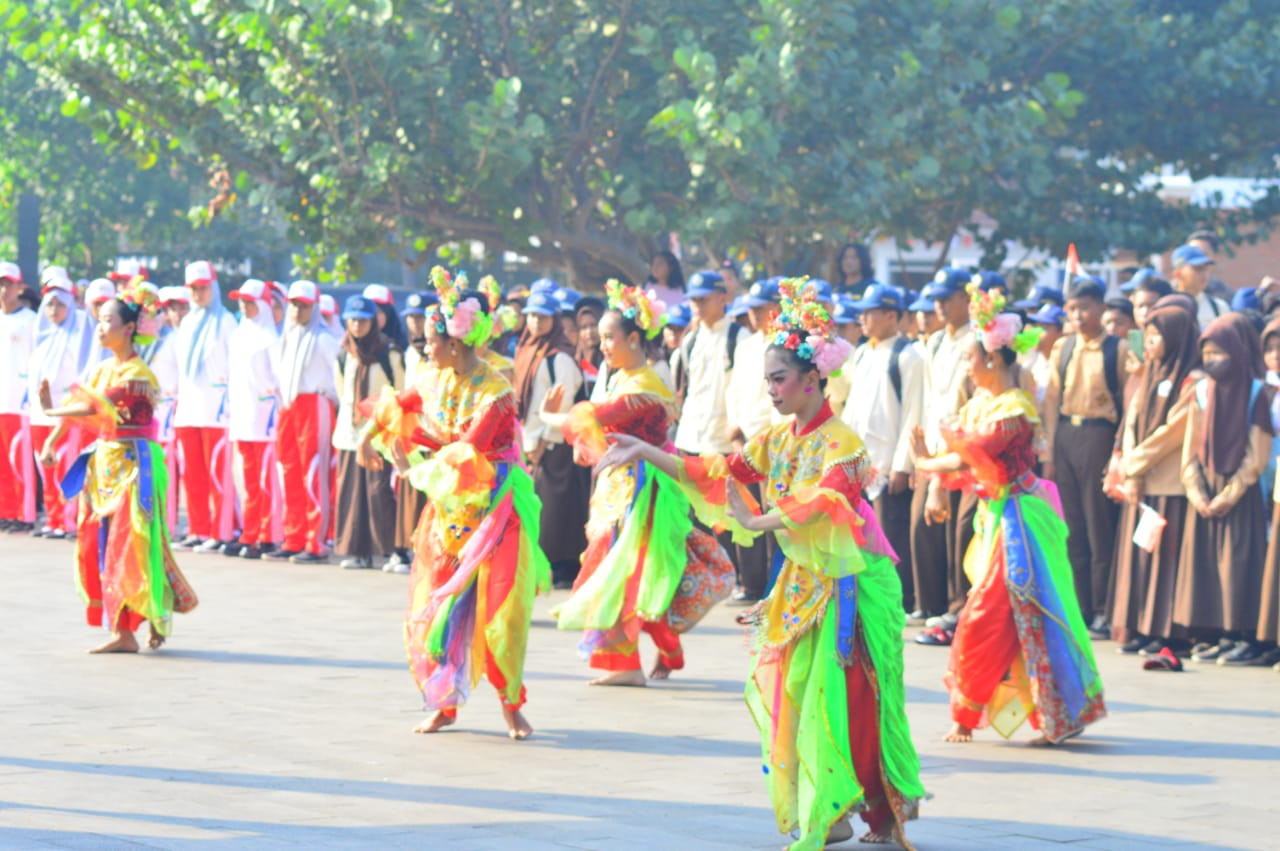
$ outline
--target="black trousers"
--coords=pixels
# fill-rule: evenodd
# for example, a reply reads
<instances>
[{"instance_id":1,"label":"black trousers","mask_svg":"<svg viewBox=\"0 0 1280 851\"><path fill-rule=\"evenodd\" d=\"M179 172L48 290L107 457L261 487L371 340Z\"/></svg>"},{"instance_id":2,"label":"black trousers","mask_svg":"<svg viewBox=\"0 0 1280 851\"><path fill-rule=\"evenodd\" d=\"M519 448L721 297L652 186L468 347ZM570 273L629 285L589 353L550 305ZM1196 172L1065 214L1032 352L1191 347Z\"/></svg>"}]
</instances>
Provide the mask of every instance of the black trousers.
<instances>
[{"instance_id":1,"label":"black trousers","mask_svg":"<svg viewBox=\"0 0 1280 851\"><path fill-rule=\"evenodd\" d=\"M1055 476L1069 533L1067 546L1078 598L1086 623L1092 620L1096 614L1105 614L1110 578L1119 507L1102 492L1102 481L1114 447L1115 429L1097 425L1074 426L1065 418L1060 421L1055 435L1053 457Z\"/></svg>"},{"instance_id":2,"label":"black trousers","mask_svg":"<svg viewBox=\"0 0 1280 851\"><path fill-rule=\"evenodd\" d=\"M915 609L914 581L911 548L911 526L913 499L913 493L909 488L896 495L889 494L887 487L872 503L878 521L898 558L897 570L903 590L903 606L909 612Z\"/></svg>"},{"instance_id":3,"label":"black trousers","mask_svg":"<svg viewBox=\"0 0 1280 851\"><path fill-rule=\"evenodd\" d=\"M949 491L950 516L946 523L927 524L924 514L928 488L922 483L912 492L910 523L910 546L916 608L931 615L947 612L957 613L962 608L969 589L969 584L963 570L964 555L973 536L973 523L977 505L977 497L957 491Z\"/></svg>"}]
</instances>

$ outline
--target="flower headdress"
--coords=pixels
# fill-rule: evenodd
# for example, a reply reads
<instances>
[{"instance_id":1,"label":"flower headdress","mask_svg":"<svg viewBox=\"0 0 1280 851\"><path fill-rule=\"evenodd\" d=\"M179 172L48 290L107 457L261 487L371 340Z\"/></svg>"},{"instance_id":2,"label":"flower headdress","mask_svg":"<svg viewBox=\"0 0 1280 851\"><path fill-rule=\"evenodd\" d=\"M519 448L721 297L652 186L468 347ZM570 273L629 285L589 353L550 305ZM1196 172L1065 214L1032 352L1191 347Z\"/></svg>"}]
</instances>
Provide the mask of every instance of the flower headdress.
<instances>
[{"instance_id":1,"label":"flower headdress","mask_svg":"<svg viewBox=\"0 0 1280 851\"><path fill-rule=\"evenodd\" d=\"M986 352L993 353L1006 346L1021 355L1035 347L1043 333L1043 329L1035 326L1024 328L1021 318L1017 314L1004 312L1006 301L1002 293L995 290L983 292L977 283L970 283L967 288L970 298L970 315L977 328L977 336Z\"/></svg>"},{"instance_id":2,"label":"flower headdress","mask_svg":"<svg viewBox=\"0 0 1280 851\"><path fill-rule=\"evenodd\" d=\"M460 272L452 278L447 271L437 265L430 271L430 279L439 297L439 303L433 306L428 315L438 333L456 339L469 348L488 343L493 321L492 317L475 296L462 297L467 284L466 272Z\"/></svg>"},{"instance_id":3,"label":"flower headdress","mask_svg":"<svg viewBox=\"0 0 1280 851\"><path fill-rule=\"evenodd\" d=\"M492 319L489 340L495 340L503 334L514 329L518 324L519 313L511 306L503 303L501 287L494 276L486 275L479 281L477 288L486 298L489 304Z\"/></svg>"},{"instance_id":4,"label":"flower headdress","mask_svg":"<svg viewBox=\"0 0 1280 851\"><path fill-rule=\"evenodd\" d=\"M158 288L147 281L140 273L116 290L114 298L136 310L137 314L135 340L140 345L145 346L155 342L158 337L161 327L160 312L161 308Z\"/></svg>"},{"instance_id":5,"label":"flower headdress","mask_svg":"<svg viewBox=\"0 0 1280 851\"><path fill-rule=\"evenodd\" d=\"M817 291L807 286L809 278L786 278L779 282L780 312L774 320L772 344L793 351L800 358L813 364L822 378L838 376L843 365L853 351L852 345L836 333L834 323L829 312L817 299Z\"/></svg>"},{"instance_id":6,"label":"flower headdress","mask_svg":"<svg viewBox=\"0 0 1280 851\"><path fill-rule=\"evenodd\" d=\"M652 340L661 332L667 321L666 304L657 297L656 291L646 291L640 287L623 285L615 279L610 279L605 285L608 307L634 322L648 340Z\"/></svg>"}]
</instances>

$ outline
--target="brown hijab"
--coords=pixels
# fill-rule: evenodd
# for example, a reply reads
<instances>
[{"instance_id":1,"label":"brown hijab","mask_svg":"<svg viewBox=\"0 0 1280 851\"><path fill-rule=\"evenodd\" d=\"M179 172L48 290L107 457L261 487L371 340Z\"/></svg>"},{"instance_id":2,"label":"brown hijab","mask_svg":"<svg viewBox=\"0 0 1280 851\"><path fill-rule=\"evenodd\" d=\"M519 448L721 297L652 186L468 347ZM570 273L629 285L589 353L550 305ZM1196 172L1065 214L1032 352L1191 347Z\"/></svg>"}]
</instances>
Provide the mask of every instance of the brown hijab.
<instances>
[{"instance_id":1,"label":"brown hijab","mask_svg":"<svg viewBox=\"0 0 1280 851\"><path fill-rule=\"evenodd\" d=\"M344 333L342 348L350 358L354 358L356 363L355 388L356 403L370 396L369 377L370 369L379 367L380 361L392 347L391 340L379 330L375 319L369 332L363 336L358 338L352 335L349 330ZM387 383L392 384L394 380L393 375L386 375Z\"/></svg>"},{"instance_id":2,"label":"brown hijab","mask_svg":"<svg viewBox=\"0 0 1280 851\"><path fill-rule=\"evenodd\" d=\"M537 372L544 360L558 352L563 352L573 360L576 351L566 335L558 316L552 316L551 331L541 336L534 337L527 323L518 341L514 359L514 373L517 397L519 404L519 415L522 419L527 416Z\"/></svg>"},{"instance_id":3,"label":"brown hijab","mask_svg":"<svg viewBox=\"0 0 1280 851\"><path fill-rule=\"evenodd\" d=\"M1207 326L1201 337L1201 342L1212 342L1230 358L1230 368L1221 379L1208 378L1208 397L1204 415L1205 422L1197 457L1208 472L1231 476L1238 468L1244 458L1252 422L1247 415L1253 379L1261 377L1262 369L1260 353L1261 347L1256 334L1247 319L1237 314L1228 314L1216 319Z\"/></svg>"},{"instance_id":4,"label":"brown hijab","mask_svg":"<svg viewBox=\"0 0 1280 851\"><path fill-rule=\"evenodd\" d=\"M1136 439L1140 442L1164 424L1186 378L1200 363L1200 337L1196 316L1177 306L1169 305L1155 308L1147 317L1147 324L1155 327L1163 340L1164 354L1159 363L1148 363L1134 397L1141 406L1137 412L1134 426ZM1160 392L1162 383L1165 389L1164 395Z\"/></svg>"}]
</instances>

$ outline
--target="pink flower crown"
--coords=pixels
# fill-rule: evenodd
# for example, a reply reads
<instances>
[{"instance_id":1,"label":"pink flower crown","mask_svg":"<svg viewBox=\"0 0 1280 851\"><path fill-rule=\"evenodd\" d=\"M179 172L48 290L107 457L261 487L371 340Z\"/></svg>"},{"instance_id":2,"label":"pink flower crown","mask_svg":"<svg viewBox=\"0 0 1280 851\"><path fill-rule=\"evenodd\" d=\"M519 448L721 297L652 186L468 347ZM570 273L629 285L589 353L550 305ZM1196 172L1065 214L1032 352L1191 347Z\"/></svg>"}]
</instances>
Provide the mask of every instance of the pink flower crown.
<instances>
[{"instance_id":1,"label":"pink flower crown","mask_svg":"<svg viewBox=\"0 0 1280 851\"><path fill-rule=\"evenodd\" d=\"M428 319L433 322L437 333L457 340L468 347L474 347L485 344L490 340L493 318L475 295L462 296L467 284L466 272L459 272L455 278L441 267L437 266L430 271L430 277L439 297L439 303L428 312Z\"/></svg>"},{"instance_id":2,"label":"pink flower crown","mask_svg":"<svg viewBox=\"0 0 1280 851\"><path fill-rule=\"evenodd\" d=\"M136 322L135 341L141 345L149 345L157 340L163 323L160 318L161 308L159 290L154 284L149 283L142 274L135 276L117 290L114 298L136 309L139 315Z\"/></svg>"},{"instance_id":3,"label":"pink flower crown","mask_svg":"<svg viewBox=\"0 0 1280 851\"><path fill-rule=\"evenodd\" d=\"M617 279L609 279L605 285L608 307L612 310L616 310L642 330L646 339L652 340L661 332L667 321L666 311L667 305L657 297L656 291L646 291L640 287L623 285Z\"/></svg>"},{"instance_id":4,"label":"pink flower crown","mask_svg":"<svg viewBox=\"0 0 1280 851\"><path fill-rule=\"evenodd\" d=\"M1022 355L1036 346L1044 330L1035 326L1024 329L1022 320L1017 314L1005 312L1006 300L999 291L983 292L977 283L970 283L967 288L970 298L970 316L977 328L977 336L985 351L992 353L1007 347Z\"/></svg>"},{"instance_id":5,"label":"pink flower crown","mask_svg":"<svg viewBox=\"0 0 1280 851\"><path fill-rule=\"evenodd\" d=\"M852 345L836 333L835 325L829 312L817 299L817 290L807 286L808 278L785 278L779 282L780 311L773 323L771 344L788 349L804 360L813 364L822 378L839 376L843 366L853 351Z\"/></svg>"}]
</instances>

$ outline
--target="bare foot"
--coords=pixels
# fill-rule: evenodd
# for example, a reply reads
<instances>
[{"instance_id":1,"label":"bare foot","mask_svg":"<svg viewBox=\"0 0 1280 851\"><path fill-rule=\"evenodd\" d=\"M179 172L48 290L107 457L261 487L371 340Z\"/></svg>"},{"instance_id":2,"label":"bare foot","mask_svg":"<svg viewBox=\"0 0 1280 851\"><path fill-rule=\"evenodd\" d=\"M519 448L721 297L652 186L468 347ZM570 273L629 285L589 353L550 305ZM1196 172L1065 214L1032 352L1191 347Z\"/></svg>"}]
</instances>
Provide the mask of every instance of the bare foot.
<instances>
[{"instance_id":1,"label":"bare foot","mask_svg":"<svg viewBox=\"0 0 1280 851\"><path fill-rule=\"evenodd\" d=\"M589 685L642 687L646 685L646 678L642 671L635 669L621 671L616 671L605 675L593 680L589 681Z\"/></svg>"},{"instance_id":2,"label":"bare foot","mask_svg":"<svg viewBox=\"0 0 1280 851\"><path fill-rule=\"evenodd\" d=\"M1028 741L1028 745L1032 747L1047 747L1053 744L1044 734L1042 734Z\"/></svg>"},{"instance_id":3,"label":"bare foot","mask_svg":"<svg viewBox=\"0 0 1280 851\"><path fill-rule=\"evenodd\" d=\"M844 842L852 838L854 831L847 815L833 824L829 829L825 840L824 845L831 845Z\"/></svg>"},{"instance_id":4,"label":"bare foot","mask_svg":"<svg viewBox=\"0 0 1280 851\"><path fill-rule=\"evenodd\" d=\"M957 722L953 726L950 732L944 738L944 742L953 743L967 743L972 741L972 729Z\"/></svg>"},{"instance_id":5,"label":"bare foot","mask_svg":"<svg viewBox=\"0 0 1280 851\"><path fill-rule=\"evenodd\" d=\"M508 736L517 741L528 739L534 730L519 710L511 709L503 706L503 715L509 729Z\"/></svg>"},{"instance_id":6,"label":"bare foot","mask_svg":"<svg viewBox=\"0 0 1280 851\"><path fill-rule=\"evenodd\" d=\"M893 836L889 833L880 832L873 830L869 830L859 838L859 842L870 844L888 844L894 841Z\"/></svg>"},{"instance_id":7,"label":"bare foot","mask_svg":"<svg viewBox=\"0 0 1280 851\"><path fill-rule=\"evenodd\" d=\"M166 641L165 636L159 633L153 624L149 624L149 634L148 645L150 649L155 650L159 649Z\"/></svg>"},{"instance_id":8,"label":"bare foot","mask_svg":"<svg viewBox=\"0 0 1280 851\"><path fill-rule=\"evenodd\" d=\"M131 631L123 630L113 634L112 640L98 647L87 651L91 654L132 653L138 653L139 647L136 639Z\"/></svg>"},{"instance_id":9,"label":"bare foot","mask_svg":"<svg viewBox=\"0 0 1280 851\"><path fill-rule=\"evenodd\" d=\"M648 675L650 679L659 680L664 680L669 679L672 670L659 656L654 666Z\"/></svg>"},{"instance_id":10,"label":"bare foot","mask_svg":"<svg viewBox=\"0 0 1280 851\"><path fill-rule=\"evenodd\" d=\"M435 713L432 717L420 723L413 728L413 732L426 734L436 732L455 723L457 717L440 710Z\"/></svg>"}]
</instances>

